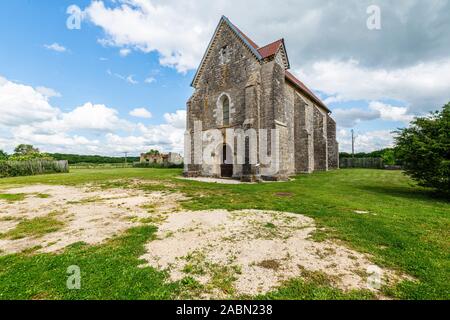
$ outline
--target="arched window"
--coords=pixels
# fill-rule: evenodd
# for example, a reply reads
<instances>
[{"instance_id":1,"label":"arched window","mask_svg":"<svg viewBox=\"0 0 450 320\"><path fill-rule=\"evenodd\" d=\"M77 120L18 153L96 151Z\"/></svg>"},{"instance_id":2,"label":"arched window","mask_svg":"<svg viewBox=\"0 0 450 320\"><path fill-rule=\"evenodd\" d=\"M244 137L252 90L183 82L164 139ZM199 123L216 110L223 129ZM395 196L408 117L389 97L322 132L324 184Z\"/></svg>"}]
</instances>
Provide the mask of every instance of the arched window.
<instances>
[{"instance_id":1,"label":"arched window","mask_svg":"<svg viewBox=\"0 0 450 320\"><path fill-rule=\"evenodd\" d=\"M230 113L229 100L227 96L225 95L223 99L222 105L223 115L223 124L224 126L228 126L230 122Z\"/></svg>"}]
</instances>

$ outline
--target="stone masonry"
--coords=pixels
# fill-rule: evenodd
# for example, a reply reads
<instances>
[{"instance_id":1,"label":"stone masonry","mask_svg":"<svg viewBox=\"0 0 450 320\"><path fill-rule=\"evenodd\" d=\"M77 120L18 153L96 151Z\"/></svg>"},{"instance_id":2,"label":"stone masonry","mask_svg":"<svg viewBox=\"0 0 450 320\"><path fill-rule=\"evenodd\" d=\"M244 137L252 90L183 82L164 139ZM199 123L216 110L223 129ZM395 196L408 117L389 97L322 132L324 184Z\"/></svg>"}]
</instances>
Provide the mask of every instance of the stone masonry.
<instances>
[{"instance_id":1,"label":"stone masonry","mask_svg":"<svg viewBox=\"0 0 450 320\"><path fill-rule=\"evenodd\" d=\"M259 47L226 18L222 17L192 83L195 91L187 103L187 132L191 136L190 149L185 152L190 158L185 167L185 176L234 177L248 182L260 179L275 180L283 180L296 173L310 173L317 170L338 169L338 144L336 140L336 122L331 118L329 109L300 81L288 71L290 67L285 45L282 39L263 47ZM249 159L253 156L252 152L259 151L260 145L250 146L248 136L245 140L245 162L237 163L239 144L237 137L226 137L227 129L232 129L245 135L249 129L255 129L258 142L262 139L259 129L266 129L268 138L267 156L277 160L277 171L273 172L273 166L264 165L260 153L255 152L258 162L250 164ZM194 142L194 125L200 121L202 133L213 128L227 143L211 147L208 141L214 138L205 134L200 151L210 157L210 161L194 162L196 152ZM272 129L278 129L278 141L272 134ZM272 148L272 142L279 147Z\"/></svg>"}]
</instances>

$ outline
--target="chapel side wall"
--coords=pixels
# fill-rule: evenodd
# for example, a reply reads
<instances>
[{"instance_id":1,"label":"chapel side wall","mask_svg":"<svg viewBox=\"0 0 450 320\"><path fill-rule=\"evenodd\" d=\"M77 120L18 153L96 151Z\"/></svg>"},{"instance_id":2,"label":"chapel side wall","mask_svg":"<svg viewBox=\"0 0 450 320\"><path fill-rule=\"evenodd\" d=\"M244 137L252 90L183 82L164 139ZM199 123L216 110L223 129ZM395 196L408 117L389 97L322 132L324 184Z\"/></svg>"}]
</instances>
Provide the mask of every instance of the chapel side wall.
<instances>
[{"instance_id":1,"label":"chapel side wall","mask_svg":"<svg viewBox=\"0 0 450 320\"><path fill-rule=\"evenodd\" d=\"M300 93L301 92L296 91L294 103L294 144L295 166L296 173L312 173L314 170L314 113L312 102Z\"/></svg>"},{"instance_id":2,"label":"chapel side wall","mask_svg":"<svg viewBox=\"0 0 450 320\"><path fill-rule=\"evenodd\" d=\"M285 159L286 163L287 174L292 175L296 173L296 166L295 143L295 110L296 90L290 85L286 81L285 86L285 107L287 130L287 154Z\"/></svg>"},{"instance_id":3,"label":"chapel side wall","mask_svg":"<svg viewBox=\"0 0 450 320\"><path fill-rule=\"evenodd\" d=\"M326 113L316 106L314 106L314 170L319 171L328 171L328 161L327 126L327 117Z\"/></svg>"},{"instance_id":4,"label":"chapel side wall","mask_svg":"<svg viewBox=\"0 0 450 320\"><path fill-rule=\"evenodd\" d=\"M328 154L328 168L331 169L338 169L339 167L339 145L336 138L336 123L328 114L327 117L327 132Z\"/></svg>"}]
</instances>

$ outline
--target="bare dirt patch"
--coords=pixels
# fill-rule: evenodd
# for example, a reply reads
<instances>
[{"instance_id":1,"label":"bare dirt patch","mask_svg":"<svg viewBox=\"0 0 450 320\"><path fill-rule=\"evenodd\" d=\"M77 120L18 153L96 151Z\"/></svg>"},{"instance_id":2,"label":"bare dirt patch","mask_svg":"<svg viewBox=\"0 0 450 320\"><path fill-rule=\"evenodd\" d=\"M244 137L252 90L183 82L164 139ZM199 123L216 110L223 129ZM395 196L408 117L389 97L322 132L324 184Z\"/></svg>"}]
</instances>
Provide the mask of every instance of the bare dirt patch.
<instances>
[{"instance_id":1,"label":"bare dirt patch","mask_svg":"<svg viewBox=\"0 0 450 320\"><path fill-rule=\"evenodd\" d=\"M151 266L168 271L172 281L180 280L188 276L193 277L207 288L206 297L222 298L232 295L255 295L274 289L288 279L301 276L303 271L320 272L328 276L333 285L344 290L361 289L376 290L367 286L368 267L373 265L367 256L330 241L317 242L310 238L316 228L313 219L297 214L268 211L246 210L231 212L224 210L184 212L172 213L159 227L158 238L146 245L146 253L143 257ZM379 269L382 273L383 284L390 284L400 279L392 271Z\"/></svg>"},{"instance_id":2,"label":"bare dirt patch","mask_svg":"<svg viewBox=\"0 0 450 320\"><path fill-rule=\"evenodd\" d=\"M162 192L145 192L136 190L112 189L101 190L92 187L84 188L61 186L35 185L7 190L7 194L25 194L24 200L12 202L0 199L0 234L8 235L12 233L25 222L32 222L39 218L43 219L50 215L65 226L57 230L49 229L49 233L28 236L18 239L11 239L7 237L0 239L0 248L1 254L16 253L32 248L40 247L36 252L54 252L76 242L84 242L90 244L96 244L117 235L130 228L157 217L162 221L161 215L178 210L178 200L184 198L179 194Z\"/></svg>"}]
</instances>

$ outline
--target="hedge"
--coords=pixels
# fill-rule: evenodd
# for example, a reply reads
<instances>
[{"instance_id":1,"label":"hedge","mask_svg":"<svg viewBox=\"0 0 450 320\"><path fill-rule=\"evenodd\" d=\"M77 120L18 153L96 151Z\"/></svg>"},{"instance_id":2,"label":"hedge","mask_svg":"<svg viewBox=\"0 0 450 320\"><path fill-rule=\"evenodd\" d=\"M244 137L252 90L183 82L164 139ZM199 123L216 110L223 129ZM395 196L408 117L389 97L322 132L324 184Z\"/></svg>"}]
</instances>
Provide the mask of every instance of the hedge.
<instances>
[{"instance_id":1,"label":"hedge","mask_svg":"<svg viewBox=\"0 0 450 320\"><path fill-rule=\"evenodd\" d=\"M37 160L17 161L0 161L0 178L9 177L24 176L53 173L65 173L69 172L69 166L67 161L63 160L59 161L49 160L43 160L35 159Z\"/></svg>"},{"instance_id":2,"label":"hedge","mask_svg":"<svg viewBox=\"0 0 450 320\"><path fill-rule=\"evenodd\" d=\"M166 163L162 164L147 162L135 162L134 164L133 162L133 167L138 168L182 168L185 166L182 164L170 164Z\"/></svg>"}]
</instances>

